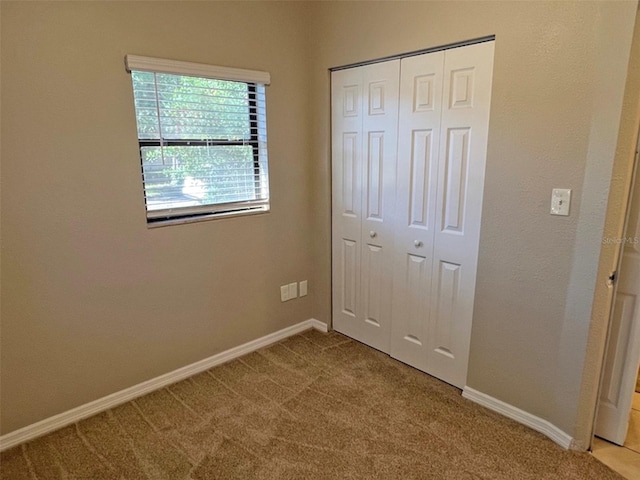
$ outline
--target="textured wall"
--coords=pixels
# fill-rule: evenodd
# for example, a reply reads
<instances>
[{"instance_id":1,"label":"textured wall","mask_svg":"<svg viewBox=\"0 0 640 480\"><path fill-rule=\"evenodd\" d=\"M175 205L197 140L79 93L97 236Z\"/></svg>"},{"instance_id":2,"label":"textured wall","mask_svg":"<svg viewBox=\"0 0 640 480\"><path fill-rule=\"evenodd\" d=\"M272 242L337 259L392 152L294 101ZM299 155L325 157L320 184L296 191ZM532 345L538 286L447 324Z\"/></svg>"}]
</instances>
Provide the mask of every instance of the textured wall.
<instances>
[{"instance_id":1,"label":"textured wall","mask_svg":"<svg viewBox=\"0 0 640 480\"><path fill-rule=\"evenodd\" d=\"M330 318L330 254L329 213L324 207L330 199L329 142L329 67L492 34L496 35L493 90L478 275L468 385L554 423L571 435L574 431L602 228L636 6L635 2L340 2L315 5L316 36L324 41L317 43L312 82L318 95L312 122L317 160L314 166L314 204L322 206L315 229L315 258L322 263L316 270L314 316L324 320ZM549 216L551 190L555 187L573 188L572 214L568 217ZM584 263L587 276L578 276ZM584 212L580 206L584 200L588 205ZM591 183L583 185L587 174ZM579 230L585 238L576 238Z\"/></svg>"},{"instance_id":2,"label":"textured wall","mask_svg":"<svg viewBox=\"0 0 640 480\"><path fill-rule=\"evenodd\" d=\"M278 285L310 277L307 114L307 54L303 3L189 2L2 2L2 309L1 382L2 430L3 434L311 317L311 297L280 304ZM272 210L270 214L151 229L146 227L130 75L125 72L123 60L127 53L270 71L273 83L267 90Z\"/></svg>"}]
</instances>

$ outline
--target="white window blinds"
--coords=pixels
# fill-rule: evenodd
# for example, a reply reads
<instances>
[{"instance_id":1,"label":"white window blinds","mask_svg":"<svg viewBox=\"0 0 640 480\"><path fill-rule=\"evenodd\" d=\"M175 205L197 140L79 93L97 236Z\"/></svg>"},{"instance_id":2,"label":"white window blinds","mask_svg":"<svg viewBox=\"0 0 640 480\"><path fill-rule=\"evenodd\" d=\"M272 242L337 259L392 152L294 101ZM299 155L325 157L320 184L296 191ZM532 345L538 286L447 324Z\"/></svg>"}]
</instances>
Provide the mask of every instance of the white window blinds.
<instances>
[{"instance_id":1,"label":"white window blinds","mask_svg":"<svg viewBox=\"0 0 640 480\"><path fill-rule=\"evenodd\" d=\"M265 89L270 79L268 73L154 59L148 57L126 56L127 69L132 73L132 79L147 217L149 223L172 219L269 210Z\"/></svg>"}]
</instances>

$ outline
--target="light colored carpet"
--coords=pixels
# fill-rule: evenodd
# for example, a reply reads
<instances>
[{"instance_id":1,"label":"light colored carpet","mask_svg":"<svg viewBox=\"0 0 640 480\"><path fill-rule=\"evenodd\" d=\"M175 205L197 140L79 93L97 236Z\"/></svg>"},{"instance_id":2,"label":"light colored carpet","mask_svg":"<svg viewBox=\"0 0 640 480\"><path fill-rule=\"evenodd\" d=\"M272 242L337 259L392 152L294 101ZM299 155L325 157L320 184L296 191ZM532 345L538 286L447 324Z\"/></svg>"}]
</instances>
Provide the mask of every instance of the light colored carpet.
<instances>
[{"instance_id":1,"label":"light colored carpet","mask_svg":"<svg viewBox=\"0 0 640 480\"><path fill-rule=\"evenodd\" d=\"M540 434L463 399L458 390L337 333L309 331L208 371L1 454L1 479L110 479L458 479L558 479L593 480L622 479L588 454L566 451Z\"/></svg>"}]
</instances>

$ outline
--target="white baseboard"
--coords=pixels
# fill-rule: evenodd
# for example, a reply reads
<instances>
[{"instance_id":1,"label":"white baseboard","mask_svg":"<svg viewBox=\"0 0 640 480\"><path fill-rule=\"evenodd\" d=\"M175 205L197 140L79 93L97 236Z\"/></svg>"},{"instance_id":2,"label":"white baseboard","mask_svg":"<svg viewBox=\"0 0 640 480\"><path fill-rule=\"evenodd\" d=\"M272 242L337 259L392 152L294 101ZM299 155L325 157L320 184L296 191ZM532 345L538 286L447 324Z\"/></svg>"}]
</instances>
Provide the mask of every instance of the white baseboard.
<instances>
[{"instance_id":1,"label":"white baseboard","mask_svg":"<svg viewBox=\"0 0 640 480\"><path fill-rule=\"evenodd\" d=\"M4 450L46 434L84 419L151 392L162 388L259 349L306 330L313 328L325 332L329 331L327 324L315 319L310 319L217 354L210 357L141 383L56 415L4 435L0 437L0 451Z\"/></svg>"},{"instance_id":2,"label":"white baseboard","mask_svg":"<svg viewBox=\"0 0 640 480\"><path fill-rule=\"evenodd\" d=\"M535 430L543 434L564 448L569 449L573 441L572 437L549 422L532 414L476 390L465 385L462 395L463 397L514 420Z\"/></svg>"}]
</instances>

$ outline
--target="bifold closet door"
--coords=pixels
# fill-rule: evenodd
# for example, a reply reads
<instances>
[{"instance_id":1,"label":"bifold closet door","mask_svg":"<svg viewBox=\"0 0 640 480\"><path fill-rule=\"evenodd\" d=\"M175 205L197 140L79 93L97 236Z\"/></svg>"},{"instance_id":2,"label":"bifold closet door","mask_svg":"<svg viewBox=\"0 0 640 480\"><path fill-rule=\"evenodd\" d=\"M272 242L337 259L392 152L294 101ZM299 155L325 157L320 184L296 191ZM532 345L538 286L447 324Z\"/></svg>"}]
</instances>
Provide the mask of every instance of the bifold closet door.
<instances>
[{"instance_id":1,"label":"bifold closet door","mask_svg":"<svg viewBox=\"0 0 640 480\"><path fill-rule=\"evenodd\" d=\"M333 325L336 330L385 352L389 351L391 320L393 225L394 201L395 197L399 75L400 62L396 60L340 71L332 72L332 168L333 184L332 235Z\"/></svg>"},{"instance_id":2,"label":"bifold closet door","mask_svg":"<svg viewBox=\"0 0 640 480\"><path fill-rule=\"evenodd\" d=\"M437 199L438 161L442 104L444 58L445 51L402 59L401 65L398 147L398 153L394 272L393 316L390 355L421 370L427 369L427 340L430 303L433 249Z\"/></svg>"},{"instance_id":3,"label":"bifold closet door","mask_svg":"<svg viewBox=\"0 0 640 480\"><path fill-rule=\"evenodd\" d=\"M461 388L465 386L467 375L478 259L488 135L494 50L494 41L445 51L443 103L439 151L438 189L434 235L434 247L430 318L427 342L427 361L429 373Z\"/></svg>"},{"instance_id":4,"label":"bifold closet door","mask_svg":"<svg viewBox=\"0 0 640 480\"><path fill-rule=\"evenodd\" d=\"M402 60L401 73L397 206L397 252L394 264L394 292L391 355L460 388L465 386L469 352L475 287L486 157L494 43L488 42Z\"/></svg>"}]
</instances>

